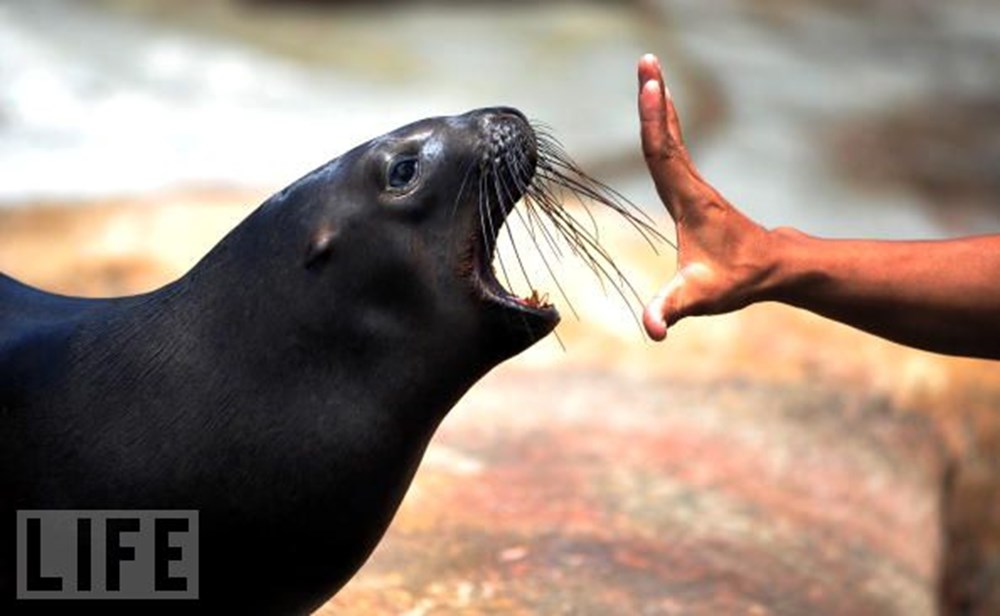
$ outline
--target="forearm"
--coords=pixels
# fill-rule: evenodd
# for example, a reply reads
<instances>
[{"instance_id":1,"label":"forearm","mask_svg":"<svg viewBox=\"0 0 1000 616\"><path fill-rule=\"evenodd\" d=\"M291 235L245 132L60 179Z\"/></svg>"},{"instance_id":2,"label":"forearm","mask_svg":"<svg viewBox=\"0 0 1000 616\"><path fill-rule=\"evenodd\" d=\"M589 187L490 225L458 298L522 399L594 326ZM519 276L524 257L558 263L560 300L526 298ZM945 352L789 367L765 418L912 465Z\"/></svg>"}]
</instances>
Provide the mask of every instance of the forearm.
<instances>
[{"instance_id":1,"label":"forearm","mask_svg":"<svg viewBox=\"0 0 1000 616\"><path fill-rule=\"evenodd\" d=\"M769 233L769 275L760 294L761 300L775 300L799 307L897 342L940 353L1000 358L1000 236L984 236L954 240L911 242L819 239L788 230L776 230Z\"/></svg>"}]
</instances>

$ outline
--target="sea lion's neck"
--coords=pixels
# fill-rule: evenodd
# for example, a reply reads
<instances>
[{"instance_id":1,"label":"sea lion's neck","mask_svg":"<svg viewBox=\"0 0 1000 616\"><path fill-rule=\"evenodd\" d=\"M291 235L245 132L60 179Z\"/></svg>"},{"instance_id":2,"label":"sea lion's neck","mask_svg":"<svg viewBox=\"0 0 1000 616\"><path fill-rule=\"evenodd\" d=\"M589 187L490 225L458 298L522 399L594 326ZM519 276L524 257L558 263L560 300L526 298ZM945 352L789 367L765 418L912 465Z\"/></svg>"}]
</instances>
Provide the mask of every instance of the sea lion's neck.
<instances>
[{"instance_id":1,"label":"sea lion's neck","mask_svg":"<svg viewBox=\"0 0 1000 616\"><path fill-rule=\"evenodd\" d=\"M476 359L474 345L440 325L420 320L425 316L409 314L407 305L375 308L347 292L334 291L318 302L316 297L301 297L288 280L301 272L282 272L280 268L301 266L293 257L259 239L267 236L258 229L256 233L233 233L186 275L158 292L155 317L165 344L199 355L201 364L219 367L218 386L224 390L231 383L266 383L270 392L280 392L284 408L304 408L303 400L341 399L345 394L370 401L372 408L394 409L417 427L433 430L450 407L491 367ZM238 379L224 371L241 370ZM242 243L248 237L257 239L252 245Z\"/></svg>"}]
</instances>

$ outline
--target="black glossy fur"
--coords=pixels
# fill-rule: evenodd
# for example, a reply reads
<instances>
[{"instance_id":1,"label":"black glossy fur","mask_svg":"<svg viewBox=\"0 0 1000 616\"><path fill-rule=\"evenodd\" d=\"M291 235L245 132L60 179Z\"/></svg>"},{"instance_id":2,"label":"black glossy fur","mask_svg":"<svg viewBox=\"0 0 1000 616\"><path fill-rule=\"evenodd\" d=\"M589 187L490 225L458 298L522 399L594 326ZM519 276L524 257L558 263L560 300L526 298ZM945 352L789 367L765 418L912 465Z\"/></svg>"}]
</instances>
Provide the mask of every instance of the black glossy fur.
<instances>
[{"instance_id":1,"label":"black glossy fur","mask_svg":"<svg viewBox=\"0 0 1000 616\"><path fill-rule=\"evenodd\" d=\"M556 324L487 302L469 276L469 259L480 229L476 160L497 125L530 131L522 116L511 109L485 109L454 117L424 120L373 140L324 165L266 201L181 279L146 295L109 299L81 299L52 295L0 276L0 614L97 606L14 601L15 510L21 509L197 509L200 513L200 601L102 602L100 613L303 614L321 605L356 573L389 525L438 423L464 392L490 369L547 334ZM404 191L386 188L387 166L400 154L419 158L420 176Z\"/></svg>"}]
</instances>

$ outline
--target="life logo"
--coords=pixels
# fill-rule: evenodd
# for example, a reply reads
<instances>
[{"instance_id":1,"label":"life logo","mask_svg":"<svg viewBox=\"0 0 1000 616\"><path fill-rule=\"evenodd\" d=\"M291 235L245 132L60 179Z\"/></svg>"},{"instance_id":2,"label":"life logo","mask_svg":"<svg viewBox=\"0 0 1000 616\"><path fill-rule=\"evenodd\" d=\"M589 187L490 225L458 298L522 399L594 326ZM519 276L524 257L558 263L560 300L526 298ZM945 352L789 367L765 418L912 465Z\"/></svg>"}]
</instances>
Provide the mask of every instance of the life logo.
<instances>
[{"instance_id":1,"label":"life logo","mask_svg":"<svg viewBox=\"0 0 1000 616\"><path fill-rule=\"evenodd\" d=\"M198 599L198 511L189 510L18 510L17 515L17 599Z\"/></svg>"}]
</instances>

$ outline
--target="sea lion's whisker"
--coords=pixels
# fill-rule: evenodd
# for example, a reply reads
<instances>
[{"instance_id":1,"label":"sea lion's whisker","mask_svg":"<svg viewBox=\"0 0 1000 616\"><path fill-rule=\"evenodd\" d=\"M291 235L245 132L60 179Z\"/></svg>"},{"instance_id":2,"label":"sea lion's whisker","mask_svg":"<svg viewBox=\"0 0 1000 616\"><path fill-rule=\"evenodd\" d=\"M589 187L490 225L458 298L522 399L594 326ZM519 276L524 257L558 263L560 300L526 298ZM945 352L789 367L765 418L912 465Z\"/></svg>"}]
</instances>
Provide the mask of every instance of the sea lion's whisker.
<instances>
[{"instance_id":1,"label":"sea lion's whisker","mask_svg":"<svg viewBox=\"0 0 1000 616\"><path fill-rule=\"evenodd\" d=\"M616 189L588 175L579 168L566 153L559 141L544 130L538 137L538 145L541 161L540 168L548 180L577 192L582 192L592 199L615 210L628 220L644 237L655 252L656 246L649 236L667 243L676 249L672 241L660 233L655 227L655 222L648 212L632 202Z\"/></svg>"},{"instance_id":2,"label":"sea lion's whisker","mask_svg":"<svg viewBox=\"0 0 1000 616\"><path fill-rule=\"evenodd\" d=\"M588 204L579 199L581 193L585 196L603 205L613 201L606 194L602 194L599 190L594 189L573 178L569 178L562 174L550 174L543 171L541 175L546 184L555 184L572 192L584 206L585 210L589 212ZM615 211L621 214L632 223L635 228L651 246L655 250L654 238L664 241L668 241L659 232L644 221L633 217L628 210L620 207L614 207ZM546 186L547 192L552 193L551 188ZM558 204L554 203L555 208L561 209ZM592 235L596 238L596 233Z\"/></svg>"},{"instance_id":3,"label":"sea lion's whisker","mask_svg":"<svg viewBox=\"0 0 1000 616\"><path fill-rule=\"evenodd\" d=\"M454 201L450 215L450 219L454 221L458 211L459 206L466 189L469 180L472 176L472 173L476 166L477 161L473 160L468 163L461 183L458 192Z\"/></svg>"},{"instance_id":4,"label":"sea lion's whisker","mask_svg":"<svg viewBox=\"0 0 1000 616\"><path fill-rule=\"evenodd\" d=\"M563 250L556 241L543 219L544 212L539 213L540 206L531 198L524 198L525 207L534 223L538 227L543 238L546 244L556 257L559 259L563 258Z\"/></svg>"},{"instance_id":5,"label":"sea lion's whisker","mask_svg":"<svg viewBox=\"0 0 1000 616\"><path fill-rule=\"evenodd\" d=\"M561 204L549 193L543 190L538 190L529 194L528 198L537 204L542 211L556 227L559 232L567 241L574 253L580 256L583 249L582 243L578 240L578 236L590 236L589 231L582 227L578 221L563 209Z\"/></svg>"},{"instance_id":6,"label":"sea lion's whisker","mask_svg":"<svg viewBox=\"0 0 1000 616\"><path fill-rule=\"evenodd\" d=\"M593 272L599 283L603 293L607 292L596 257L591 254L586 241L584 241L585 234L576 227L577 221L558 209L547 209L542 208L552 224L560 235L564 239L574 255L581 259L588 268ZM531 200L530 195L527 200Z\"/></svg>"},{"instance_id":7,"label":"sea lion's whisker","mask_svg":"<svg viewBox=\"0 0 1000 616\"><path fill-rule=\"evenodd\" d=\"M649 226L643 221L630 216L628 212L623 210L616 210L616 212L628 221L655 253L659 254L656 245L656 241L663 241L672 246L672 242L664 237L657 231ZM598 195L588 193L586 190L576 187L573 183L562 178L557 179L547 178L545 179L564 188L575 194L579 200L581 194L591 199L592 202L596 202L603 205L604 201ZM590 210L590 204L582 200L579 201L589 216Z\"/></svg>"},{"instance_id":8,"label":"sea lion's whisker","mask_svg":"<svg viewBox=\"0 0 1000 616\"><path fill-rule=\"evenodd\" d=\"M606 294L605 279L609 282L626 305L630 307L630 299L623 289L622 284L626 287L633 299L641 303L641 296L621 270L602 246L596 244L592 238L585 234L577 234L576 236L583 244L581 254L593 272L602 288L602 292ZM628 310L641 331L641 322L633 310ZM602 258L599 259L593 256L590 251L591 249ZM617 276L617 284L612 272Z\"/></svg>"},{"instance_id":9,"label":"sea lion's whisker","mask_svg":"<svg viewBox=\"0 0 1000 616\"><path fill-rule=\"evenodd\" d=\"M527 201L535 204L552 224L560 235L565 240L573 253L578 256L582 256L580 252L582 248L581 242L575 237L580 233L578 229L567 221L566 213L547 205L536 195L528 195Z\"/></svg>"},{"instance_id":10,"label":"sea lion's whisker","mask_svg":"<svg viewBox=\"0 0 1000 616\"><path fill-rule=\"evenodd\" d=\"M490 194L487 189L490 182L490 175L486 172L485 165L480 174L479 208L480 220L485 221L484 230L484 246L492 246L492 253L499 265L506 287L510 289L510 278L508 274L507 269L501 254L496 249L496 239L498 235L498 228L494 225L490 203ZM491 255L485 253L484 258L489 258Z\"/></svg>"},{"instance_id":11,"label":"sea lion's whisker","mask_svg":"<svg viewBox=\"0 0 1000 616\"><path fill-rule=\"evenodd\" d=\"M581 250L582 255L591 260L597 266L601 260L609 263L617 273L621 274L610 255L599 242L597 238L580 225L579 221L563 211L555 210L549 210L554 221L558 221L559 227L571 234L577 247ZM602 259L597 259L593 253L597 254Z\"/></svg>"},{"instance_id":12,"label":"sea lion's whisker","mask_svg":"<svg viewBox=\"0 0 1000 616\"><path fill-rule=\"evenodd\" d=\"M525 194L524 201L527 210L536 222L547 245L558 260L564 258L564 250L545 222L547 220L551 223L551 218L545 210L545 206L540 205L535 197L530 192ZM565 240L562 234L557 227L556 232ZM570 245L571 250L576 250Z\"/></svg>"},{"instance_id":13,"label":"sea lion's whisker","mask_svg":"<svg viewBox=\"0 0 1000 616\"><path fill-rule=\"evenodd\" d=\"M523 195L523 202L527 211L530 224L529 230L534 240L534 227L538 228L549 248L558 259L562 259L562 251L552 236L537 210L533 201L528 196L533 189L530 179L527 183L521 178L531 178L531 174L530 167L527 160L527 154L523 152L518 152L518 156L515 162L523 173L519 178L519 183L518 187Z\"/></svg>"},{"instance_id":14,"label":"sea lion's whisker","mask_svg":"<svg viewBox=\"0 0 1000 616\"><path fill-rule=\"evenodd\" d=\"M622 216L639 232L654 251L658 254L654 240L664 241L673 247L673 242L664 236L647 221L634 215L632 209L619 205L609 195L604 193L598 188L588 186L585 182L567 175L551 168L542 168L539 173L544 181L564 188L570 191L585 208L587 204L579 197L584 196L595 202L608 206ZM644 217L648 215L643 212Z\"/></svg>"},{"instance_id":15,"label":"sea lion's whisker","mask_svg":"<svg viewBox=\"0 0 1000 616\"><path fill-rule=\"evenodd\" d=\"M476 160L470 160L468 164L456 197L453 203L449 218L452 223L456 220L461 202L473 171L476 167ZM463 253L466 258L470 259L467 263L472 267L472 255L467 253L471 247L467 245L464 250L458 250ZM453 234L458 232L458 226L450 223L449 228L449 234Z\"/></svg>"},{"instance_id":16,"label":"sea lion's whisker","mask_svg":"<svg viewBox=\"0 0 1000 616\"><path fill-rule=\"evenodd\" d=\"M554 178L543 173L540 182L534 183L532 189L525 196L525 202L535 202L560 234L565 238L575 254L581 257L594 274L604 293L608 293L605 280L613 286L616 292L626 304L630 305L629 294L641 303L641 298L637 291L600 243L597 234L582 226L580 221L564 210L562 206L556 199L550 187L552 183L557 183L562 176ZM568 189L579 198L579 193L572 190L579 181L563 187ZM608 200L607 196L596 193L598 203L603 203ZM635 313L629 310L640 329L642 325ZM593 222L592 214L584 203L584 207ZM587 190L584 196L595 191Z\"/></svg>"},{"instance_id":17,"label":"sea lion's whisker","mask_svg":"<svg viewBox=\"0 0 1000 616\"><path fill-rule=\"evenodd\" d=\"M564 253L541 217L545 212L539 213L537 204L531 195L539 189L532 183L525 184L522 178L531 176L527 159L527 155L523 152L519 152L517 159L513 162L526 171L523 175L518 175L519 188L523 195L522 200L528 215L529 222L528 231L550 278L556 286L559 293L575 317L579 320L580 316L561 283L544 251L539 246L534 228L537 227L545 242L557 260L561 260Z\"/></svg>"},{"instance_id":18,"label":"sea lion's whisker","mask_svg":"<svg viewBox=\"0 0 1000 616\"><path fill-rule=\"evenodd\" d=\"M553 185L562 187L568 189L569 194L573 197L589 219L594 237L599 238L599 227L584 197L588 197L592 201L596 201L600 202L600 196L589 191L586 186L579 184L575 184L567 178L552 175L542 170L539 176L541 184L548 192L553 193L553 202L556 202L554 192L551 188ZM561 211L565 209L563 205L559 203L558 207Z\"/></svg>"},{"instance_id":19,"label":"sea lion's whisker","mask_svg":"<svg viewBox=\"0 0 1000 616\"><path fill-rule=\"evenodd\" d=\"M628 209L647 221L651 225L655 224L653 218L649 213L631 201L614 187L589 175L580 168L567 153L561 142L549 132L543 132L540 138L539 147L546 155L547 162L564 169L573 175L584 178L592 185L604 192L614 197L608 205L620 210Z\"/></svg>"},{"instance_id":20,"label":"sea lion's whisker","mask_svg":"<svg viewBox=\"0 0 1000 616\"><path fill-rule=\"evenodd\" d=\"M598 258L591 253L591 245L598 245L592 241L588 242L589 237L585 231L577 228L578 221L557 210L552 210L548 213L557 229L566 240L575 255L582 260L595 276L601 288L602 293L608 293Z\"/></svg>"},{"instance_id":21,"label":"sea lion's whisker","mask_svg":"<svg viewBox=\"0 0 1000 616\"><path fill-rule=\"evenodd\" d=\"M523 177L531 173L518 163L518 161L515 157L519 154L523 156L520 152L508 152L504 161L511 181L514 185L514 191L506 191L514 202L514 194L525 195L528 189L527 185ZM528 219L526 219L520 208L514 207L513 210L523 227L527 230L528 234L536 248L541 252L537 241L535 224L531 217L530 209L527 213Z\"/></svg>"},{"instance_id":22,"label":"sea lion's whisker","mask_svg":"<svg viewBox=\"0 0 1000 616\"><path fill-rule=\"evenodd\" d=\"M494 165L493 181L494 188L499 203L505 203L505 196L507 201L516 201L515 196L509 190L506 184L506 180L500 172L499 165ZM519 252L510 225L505 225L506 232L522 275L529 289L535 289ZM507 171L510 172L509 165ZM504 157L505 163L507 157Z\"/></svg>"},{"instance_id":23,"label":"sea lion's whisker","mask_svg":"<svg viewBox=\"0 0 1000 616\"><path fill-rule=\"evenodd\" d=\"M522 197L528 219L525 226L533 242L538 247L536 232L541 232L550 249L558 254L558 248L551 240L546 228L538 214L525 198L531 190L532 167L528 164L526 152L516 151L507 160L508 165L511 169L516 188ZM515 208L520 218L524 223L524 219L520 214L519 210Z\"/></svg>"},{"instance_id":24,"label":"sea lion's whisker","mask_svg":"<svg viewBox=\"0 0 1000 616\"><path fill-rule=\"evenodd\" d=\"M563 221L566 216L565 212L559 209L559 205L552 202L552 196L538 190L534 190L526 195L525 202L531 204L533 208L537 208L553 225L562 237L566 240L568 245L574 254L579 254L580 244L574 237L577 233L577 230Z\"/></svg>"},{"instance_id":25,"label":"sea lion's whisker","mask_svg":"<svg viewBox=\"0 0 1000 616\"><path fill-rule=\"evenodd\" d=\"M549 276L556 286L560 295L575 317L579 320L579 314L558 279L544 251L539 245L531 219L533 214L539 223L538 227L546 241L553 250L554 254L559 257L559 253L547 229L533 208L526 207L529 221L525 223L525 219L521 214L519 209L515 208L518 218L526 229ZM510 175L522 197L523 203L528 206L530 202L527 198L530 188L530 184L526 184L524 178L530 177L530 172L525 165L525 153L518 151L514 155L506 158ZM528 281L529 286L534 290L529 280Z\"/></svg>"}]
</instances>

